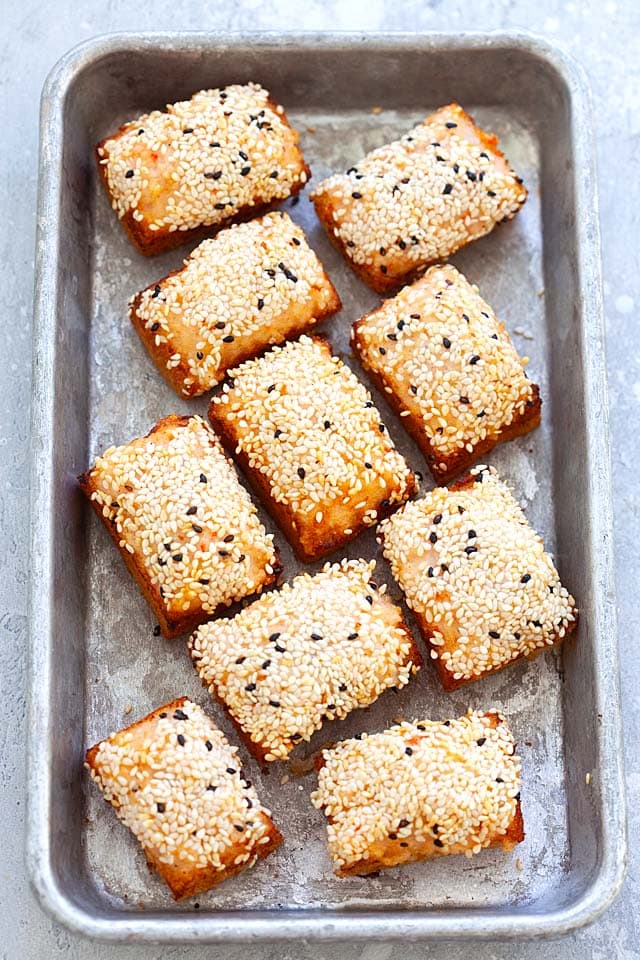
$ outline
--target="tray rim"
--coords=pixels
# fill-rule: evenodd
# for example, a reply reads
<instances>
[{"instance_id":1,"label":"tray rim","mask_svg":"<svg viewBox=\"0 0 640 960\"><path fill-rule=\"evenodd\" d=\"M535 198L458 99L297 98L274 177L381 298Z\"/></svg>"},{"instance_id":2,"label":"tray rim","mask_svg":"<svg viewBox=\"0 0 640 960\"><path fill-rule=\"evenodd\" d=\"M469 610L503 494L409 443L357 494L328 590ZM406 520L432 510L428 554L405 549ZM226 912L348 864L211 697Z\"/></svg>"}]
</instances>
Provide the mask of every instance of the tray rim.
<instances>
[{"instance_id":1,"label":"tray rim","mask_svg":"<svg viewBox=\"0 0 640 960\"><path fill-rule=\"evenodd\" d=\"M118 32L100 35L71 48L53 67L44 84L41 103L33 341L33 376L31 430L31 566L29 612L29 682L27 774L28 807L25 848L27 872L40 903L49 914L75 932L103 941L180 943L265 942L306 937L322 940L504 939L563 936L594 921L618 896L626 871L626 825L612 532L612 511L598 204L589 88L584 69L561 49L524 30L487 32L447 32L257 31ZM576 235L584 337L583 354L590 487L585 492L592 509L593 567L600 601L595 613L595 696L602 719L597 729L597 752L606 771L601 778L598 809L602 831L602 856L597 872L585 890L569 905L542 915L500 910L402 911L325 912L321 910L229 911L194 916L156 912L93 916L77 905L59 884L48 855L49 807L52 785L48 768L44 777L39 758L53 726L49 697L52 675L49 640L52 624L48 591L40 588L52 580L52 548L50 504L54 438L52 407L55 356L52 334L57 296L56 268L59 254L59 207L65 98L77 72L112 53L170 46L174 51L198 49L216 44L227 47L300 45L328 51L341 45L395 49L518 49L543 59L561 78L569 91L575 166L593 175L575 178L576 208L594 211L591 217L576 219Z\"/></svg>"}]
</instances>

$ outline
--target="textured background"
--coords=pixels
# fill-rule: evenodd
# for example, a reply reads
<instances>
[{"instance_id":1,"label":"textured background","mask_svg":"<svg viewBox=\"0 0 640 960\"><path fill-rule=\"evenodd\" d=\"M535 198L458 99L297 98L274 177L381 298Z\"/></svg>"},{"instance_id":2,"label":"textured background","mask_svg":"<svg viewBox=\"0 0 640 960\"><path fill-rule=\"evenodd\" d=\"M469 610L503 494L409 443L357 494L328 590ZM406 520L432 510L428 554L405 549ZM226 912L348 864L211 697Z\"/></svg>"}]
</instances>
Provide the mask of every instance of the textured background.
<instances>
[{"instance_id":1,"label":"textured background","mask_svg":"<svg viewBox=\"0 0 640 960\"><path fill-rule=\"evenodd\" d=\"M0 557L0 700L4 705L4 721L0 728L0 821L3 831L0 871L1 960L69 957L184 960L204 957L255 960L390 960L424 957L457 960L472 954L476 960L531 958L615 960L640 957L640 843L637 806L640 793L640 696L634 630L639 618L636 559L640 509L634 468L640 454L640 348L632 330L639 290L638 206L640 169L640 5L634 0L557 3L553 0L478 0L474 5L460 0L387 3L382 0L312 0L304 4L288 0L247 0L206 3L193 0L103 0L101 4L41 1L7 5L3 13L0 65L4 147L0 161L3 282L0 286L3 322L0 340L4 376L0 377L0 520L4 549ZM42 914L31 894L23 866L26 611L27 599L28 480L31 311L37 164L37 118L40 89L50 66L72 45L97 34L116 30L173 29L283 29L428 30L529 29L564 47L585 65L592 83L598 153L611 414L617 578L631 856L628 878L622 895L606 915L592 927L564 940L551 943L462 945L335 944L317 947L302 942L285 946L210 948L170 947L121 948L91 944L64 931Z\"/></svg>"}]
</instances>

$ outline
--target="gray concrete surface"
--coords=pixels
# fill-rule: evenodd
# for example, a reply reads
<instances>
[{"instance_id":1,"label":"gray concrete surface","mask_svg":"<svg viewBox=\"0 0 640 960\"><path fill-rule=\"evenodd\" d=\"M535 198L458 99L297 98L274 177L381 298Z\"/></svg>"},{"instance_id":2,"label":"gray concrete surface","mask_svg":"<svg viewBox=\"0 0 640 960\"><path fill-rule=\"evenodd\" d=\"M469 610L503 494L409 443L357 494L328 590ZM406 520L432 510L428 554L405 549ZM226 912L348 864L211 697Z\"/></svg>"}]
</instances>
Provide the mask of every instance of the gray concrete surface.
<instances>
[{"instance_id":1,"label":"gray concrete surface","mask_svg":"<svg viewBox=\"0 0 640 960\"><path fill-rule=\"evenodd\" d=\"M0 850L1 960L69 957L185 960L203 956L262 960L414 960L418 957L487 960L548 957L554 960L626 960L640 956L640 817L640 682L638 677L636 628L639 621L637 544L640 533L640 500L636 479L640 448L640 345L634 329L640 302L640 246L638 242L640 177L640 5L636 0L571 0L559 4L551 0L407 0L402 4L373 0L309 0L218 0L104 0L100 3L35 0L7 3L2 12L0 71L2 134L0 178L3 233L0 260L2 267L0 353L0 521L3 549L0 553L0 702L4 705L0 736ZM28 563L26 555L29 433L30 335L37 165L37 113L41 83L52 64L73 44L97 34L115 30L172 29L383 29L436 30L525 28L562 45L588 68L593 90L598 148L612 435L617 576L631 856L627 882L619 901L593 926L563 941L543 943L462 945L337 944L322 946L301 943L258 948L115 947L91 944L64 931L41 912L30 891L23 865L25 694L25 664Z\"/></svg>"}]
</instances>

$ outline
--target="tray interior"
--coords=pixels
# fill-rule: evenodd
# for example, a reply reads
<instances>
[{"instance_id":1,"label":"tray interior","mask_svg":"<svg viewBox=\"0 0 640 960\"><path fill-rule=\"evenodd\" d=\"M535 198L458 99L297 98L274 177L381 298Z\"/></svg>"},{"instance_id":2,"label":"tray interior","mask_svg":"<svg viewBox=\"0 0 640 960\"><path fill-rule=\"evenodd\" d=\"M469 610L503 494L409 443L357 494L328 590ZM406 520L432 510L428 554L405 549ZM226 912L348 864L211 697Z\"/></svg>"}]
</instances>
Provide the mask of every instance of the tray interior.
<instances>
[{"instance_id":1,"label":"tray interior","mask_svg":"<svg viewBox=\"0 0 640 960\"><path fill-rule=\"evenodd\" d=\"M337 914L351 911L493 909L508 913L541 912L570 902L588 883L599 861L599 816L585 786L585 771L595 768L593 669L590 624L589 545L582 532L588 520L576 491L587 484L580 350L580 312L574 244L573 172L567 122L569 104L561 78L543 61L522 50L438 50L428 57L418 50L323 48L301 55L294 42L275 51L251 48L115 52L84 67L72 83L66 102L62 200L63 224L56 348L56 532L55 727L52 765L51 858L61 889L87 912L115 917L124 912L194 913L194 904L172 905L162 882L149 875L141 850L85 778L81 762L85 747L172 697L187 694L200 702L235 741L230 725L199 683L182 642L153 637L154 620L108 538L75 487L74 478L102 449L146 432L157 419L171 412L206 412L206 399L183 403L159 377L126 317L128 296L179 265L189 248L148 260L134 253L108 204L94 168L91 146L126 119L207 86L258 79L284 104L300 136L315 182L333 170L346 168L370 148L400 134L438 105L456 98L501 139L501 145L528 187L530 198L516 219L452 258L505 320L520 353L531 357L529 375L540 384L544 403L542 428L493 452L487 459L511 482L529 517L555 556L563 579L581 606L580 636L559 653L548 653L449 695L443 692L429 663L403 692L386 694L373 707L323 728L305 752L364 729L377 732L399 717L446 718L473 708L501 707L512 723L523 762L523 808L527 838L511 855L488 850L472 860L449 858L388 871L371 879L333 877L326 852L324 817L308 803L315 776L295 777L280 763L263 773L241 748L245 767L285 835L285 846L267 861L199 898L199 915L220 910L275 911L304 908ZM366 380L348 345L349 325L379 299L343 263L316 220L306 190L297 204L283 204L302 225L343 298L344 310L321 326L336 350ZM423 458L381 396L373 392L397 446L431 486ZM346 550L348 556L376 556L379 576L398 595L370 530ZM263 516L282 551L287 579L300 569L273 521Z\"/></svg>"}]
</instances>

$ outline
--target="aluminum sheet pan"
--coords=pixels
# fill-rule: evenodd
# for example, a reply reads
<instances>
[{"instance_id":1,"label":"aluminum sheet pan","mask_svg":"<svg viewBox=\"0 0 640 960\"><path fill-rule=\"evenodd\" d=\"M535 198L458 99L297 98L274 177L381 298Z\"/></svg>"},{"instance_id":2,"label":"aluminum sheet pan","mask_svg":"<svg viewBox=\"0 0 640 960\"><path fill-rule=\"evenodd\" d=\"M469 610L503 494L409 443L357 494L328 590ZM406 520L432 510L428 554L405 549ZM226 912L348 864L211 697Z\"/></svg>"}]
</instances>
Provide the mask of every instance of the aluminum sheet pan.
<instances>
[{"instance_id":1,"label":"aluminum sheet pan","mask_svg":"<svg viewBox=\"0 0 640 960\"><path fill-rule=\"evenodd\" d=\"M587 91L579 68L541 42L523 35L217 35L212 34L112 35L72 50L53 70L43 93L35 342L30 749L28 867L42 901L59 920L91 936L123 941L206 941L293 938L554 937L591 921L615 898L624 874L625 848L610 514L610 496L597 210ZM230 725L197 680L183 643L153 637L153 616L74 481L99 451L146 432L155 420L171 412L206 412L206 399L182 402L156 373L126 316L128 296L179 265L188 248L147 260L128 244L97 179L91 146L125 120L206 87L257 79L285 104L317 181L408 128L431 109L456 98L499 138L531 194L518 217L452 258L504 319L544 398L542 428L494 451L488 458L512 484L534 526L541 532L581 610L579 634L562 648L455 692L443 693L429 663L403 692L388 692L370 709L323 728L306 751L364 729L378 731L398 717L445 718L473 708L501 707L511 720L523 762L523 808L527 838L511 855L489 850L471 861L458 857L387 871L374 878L337 879L330 873L323 816L308 802L315 776L295 777L278 763L265 773L242 751L251 776L285 835L285 845L270 859L193 902L173 905L162 882L150 876L136 842L88 782L81 766L85 747L173 697L186 694L201 702L235 741ZM364 378L349 350L349 325L378 301L330 246L305 192L299 203L283 205L304 228L341 294L343 311L323 325L333 345ZM422 457L380 395L375 395L392 435L414 468L427 474ZM377 556L379 575L397 596L370 530L349 547L348 556ZM272 521L264 517L283 552L286 578L300 569Z\"/></svg>"}]
</instances>

